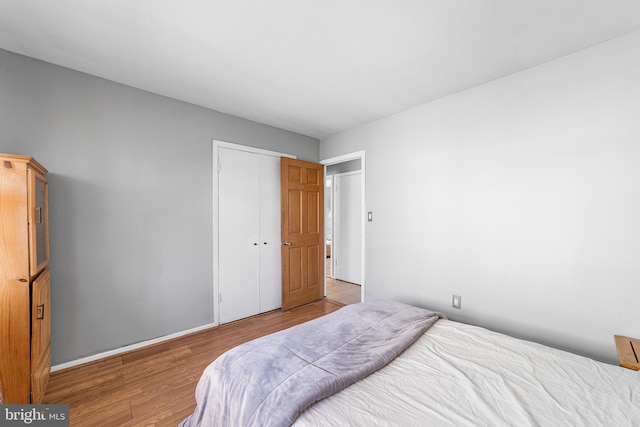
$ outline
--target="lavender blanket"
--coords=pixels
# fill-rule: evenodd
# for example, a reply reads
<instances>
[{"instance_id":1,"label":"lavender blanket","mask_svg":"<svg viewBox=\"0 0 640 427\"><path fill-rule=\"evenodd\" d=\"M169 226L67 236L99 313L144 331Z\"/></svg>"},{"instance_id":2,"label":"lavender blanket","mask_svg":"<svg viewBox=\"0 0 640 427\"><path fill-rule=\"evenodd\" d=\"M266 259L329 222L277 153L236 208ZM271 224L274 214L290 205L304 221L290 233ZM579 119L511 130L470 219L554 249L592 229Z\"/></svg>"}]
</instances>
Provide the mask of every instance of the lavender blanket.
<instances>
[{"instance_id":1,"label":"lavender blanket","mask_svg":"<svg viewBox=\"0 0 640 427\"><path fill-rule=\"evenodd\" d=\"M183 427L208 426L290 426L300 413L313 403L339 391L386 365L411 344L442 316L434 312L392 301L372 301L348 306L330 314L295 327L254 340L232 349L222 355L206 368L197 386L196 393L197 406L194 412L179 425Z\"/></svg>"}]
</instances>

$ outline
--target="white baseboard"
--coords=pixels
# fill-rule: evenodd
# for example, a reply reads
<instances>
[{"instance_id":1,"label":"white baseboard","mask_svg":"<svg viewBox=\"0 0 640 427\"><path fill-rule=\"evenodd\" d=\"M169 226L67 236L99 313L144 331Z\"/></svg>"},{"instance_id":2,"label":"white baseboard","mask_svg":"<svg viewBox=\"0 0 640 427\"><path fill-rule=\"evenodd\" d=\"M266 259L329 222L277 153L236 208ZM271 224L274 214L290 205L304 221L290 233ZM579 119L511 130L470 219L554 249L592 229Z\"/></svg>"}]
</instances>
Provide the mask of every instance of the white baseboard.
<instances>
[{"instance_id":1,"label":"white baseboard","mask_svg":"<svg viewBox=\"0 0 640 427\"><path fill-rule=\"evenodd\" d=\"M112 350L96 354L72 361L53 366L51 368L51 372L65 369L106 358L112 356L125 353L151 345L159 343L207 329L219 326L216 324L210 323L191 329L175 333L168 335L145 341L129 345Z\"/></svg>"}]
</instances>

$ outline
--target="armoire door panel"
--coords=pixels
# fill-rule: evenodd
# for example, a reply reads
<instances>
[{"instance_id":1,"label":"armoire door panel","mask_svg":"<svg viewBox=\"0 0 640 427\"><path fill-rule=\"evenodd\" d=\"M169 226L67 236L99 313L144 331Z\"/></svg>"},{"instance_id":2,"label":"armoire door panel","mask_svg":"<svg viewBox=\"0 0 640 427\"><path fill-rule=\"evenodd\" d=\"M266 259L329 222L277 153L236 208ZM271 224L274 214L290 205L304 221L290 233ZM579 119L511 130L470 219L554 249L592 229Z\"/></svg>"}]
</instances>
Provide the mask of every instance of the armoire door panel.
<instances>
[{"instance_id":1,"label":"armoire door panel","mask_svg":"<svg viewBox=\"0 0 640 427\"><path fill-rule=\"evenodd\" d=\"M49 381L50 375L51 363L50 346L44 350L44 354L40 361L40 363L36 366L31 375L31 402L34 404L40 404L43 398Z\"/></svg>"},{"instance_id":2,"label":"armoire door panel","mask_svg":"<svg viewBox=\"0 0 640 427\"><path fill-rule=\"evenodd\" d=\"M49 346L51 334L50 279L50 270L45 268L32 285L32 310L31 323L32 327L31 338L31 367L32 371L36 371L36 367L40 362L42 357Z\"/></svg>"},{"instance_id":3,"label":"armoire door panel","mask_svg":"<svg viewBox=\"0 0 640 427\"><path fill-rule=\"evenodd\" d=\"M48 212L48 181L43 175L30 168L28 171L28 184L31 195L29 198L28 209L29 234L30 252L30 274L32 277L38 274L49 262L49 235Z\"/></svg>"}]
</instances>

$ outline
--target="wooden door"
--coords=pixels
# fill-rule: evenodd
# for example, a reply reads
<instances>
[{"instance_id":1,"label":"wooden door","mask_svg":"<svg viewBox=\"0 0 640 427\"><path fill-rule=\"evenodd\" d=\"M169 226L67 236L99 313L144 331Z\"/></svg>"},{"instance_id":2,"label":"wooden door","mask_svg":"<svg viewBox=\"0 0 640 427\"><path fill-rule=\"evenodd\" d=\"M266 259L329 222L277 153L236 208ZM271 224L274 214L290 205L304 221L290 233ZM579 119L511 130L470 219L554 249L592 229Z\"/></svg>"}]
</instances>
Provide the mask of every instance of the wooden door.
<instances>
[{"instance_id":1,"label":"wooden door","mask_svg":"<svg viewBox=\"0 0 640 427\"><path fill-rule=\"evenodd\" d=\"M282 310L286 310L324 298L324 165L286 158L281 158L281 177L282 247L281 251L282 267Z\"/></svg>"}]
</instances>

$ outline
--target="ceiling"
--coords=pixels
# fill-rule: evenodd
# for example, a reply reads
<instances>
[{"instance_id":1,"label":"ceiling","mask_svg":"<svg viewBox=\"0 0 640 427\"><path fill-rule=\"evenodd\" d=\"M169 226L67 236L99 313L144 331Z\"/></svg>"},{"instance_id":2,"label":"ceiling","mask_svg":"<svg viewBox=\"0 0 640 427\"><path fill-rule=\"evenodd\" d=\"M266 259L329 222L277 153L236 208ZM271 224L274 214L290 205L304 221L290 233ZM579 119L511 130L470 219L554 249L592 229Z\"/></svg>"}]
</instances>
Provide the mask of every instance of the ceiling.
<instances>
[{"instance_id":1,"label":"ceiling","mask_svg":"<svg viewBox=\"0 0 640 427\"><path fill-rule=\"evenodd\" d=\"M640 0L178 0L0 0L0 48L49 62L162 95L320 139L358 125L458 92L622 35L640 28Z\"/></svg>"}]
</instances>

